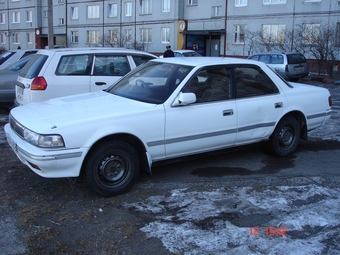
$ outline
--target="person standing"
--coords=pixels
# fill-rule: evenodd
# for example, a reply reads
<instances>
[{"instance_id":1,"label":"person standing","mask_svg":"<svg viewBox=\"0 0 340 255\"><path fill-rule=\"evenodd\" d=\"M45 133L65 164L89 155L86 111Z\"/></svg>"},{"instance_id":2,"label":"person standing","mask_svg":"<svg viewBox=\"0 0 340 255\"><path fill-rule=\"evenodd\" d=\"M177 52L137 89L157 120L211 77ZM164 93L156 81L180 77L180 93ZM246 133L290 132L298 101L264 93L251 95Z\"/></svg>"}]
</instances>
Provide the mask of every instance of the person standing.
<instances>
[{"instance_id":1,"label":"person standing","mask_svg":"<svg viewBox=\"0 0 340 255\"><path fill-rule=\"evenodd\" d=\"M174 57L174 53L171 49L171 47L172 46L168 45L166 46L166 50L163 55L164 58L169 57Z\"/></svg>"}]
</instances>

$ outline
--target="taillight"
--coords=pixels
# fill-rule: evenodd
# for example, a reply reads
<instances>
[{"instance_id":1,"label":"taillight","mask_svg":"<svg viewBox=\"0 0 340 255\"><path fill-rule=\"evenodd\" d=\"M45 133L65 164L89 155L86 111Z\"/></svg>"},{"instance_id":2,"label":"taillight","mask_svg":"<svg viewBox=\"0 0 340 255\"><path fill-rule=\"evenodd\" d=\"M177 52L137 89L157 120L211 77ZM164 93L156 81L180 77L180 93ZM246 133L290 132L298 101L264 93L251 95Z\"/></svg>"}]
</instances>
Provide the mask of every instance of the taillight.
<instances>
[{"instance_id":1,"label":"taillight","mask_svg":"<svg viewBox=\"0 0 340 255\"><path fill-rule=\"evenodd\" d=\"M332 106L332 99L330 95L328 98L329 106Z\"/></svg>"},{"instance_id":2,"label":"taillight","mask_svg":"<svg viewBox=\"0 0 340 255\"><path fill-rule=\"evenodd\" d=\"M47 83L45 79L43 78L45 77L36 77L32 82L31 86L31 90L45 90L47 87Z\"/></svg>"}]
</instances>

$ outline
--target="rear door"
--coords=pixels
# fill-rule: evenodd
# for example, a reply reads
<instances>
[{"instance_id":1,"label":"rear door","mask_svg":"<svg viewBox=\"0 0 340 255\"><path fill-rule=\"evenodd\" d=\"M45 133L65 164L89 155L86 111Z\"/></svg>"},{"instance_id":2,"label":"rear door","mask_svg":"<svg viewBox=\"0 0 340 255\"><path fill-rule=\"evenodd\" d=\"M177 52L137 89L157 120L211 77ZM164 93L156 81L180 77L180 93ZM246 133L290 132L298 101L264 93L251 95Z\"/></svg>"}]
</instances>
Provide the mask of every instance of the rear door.
<instances>
[{"instance_id":1,"label":"rear door","mask_svg":"<svg viewBox=\"0 0 340 255\"><path fill-rule=\"evenodd\" d=\"M288 104L285 95L280 92L274 83L266 73L262 71L262 69L256 65L235 65L233 76L234 96L236 98L237 118L237 133L236 144L239 145L251 143L265 139L269 137L275 127L277 121L283 114Z\"/></svg>"},{"instance_id":2,"label":"rear door","mask_svg":"<svg viewBox=\"0 0 340 255\"><path fill-rule=\"evenodd\" d=\"M128 58L127 54L115 53L98 53L100 54L95 54L94 59L94 65L92 73L90 80L90 91L97 91L105 89L114 83L123 76L128 73L131 69L131 65Z\"/></svg>"}]
</instances>

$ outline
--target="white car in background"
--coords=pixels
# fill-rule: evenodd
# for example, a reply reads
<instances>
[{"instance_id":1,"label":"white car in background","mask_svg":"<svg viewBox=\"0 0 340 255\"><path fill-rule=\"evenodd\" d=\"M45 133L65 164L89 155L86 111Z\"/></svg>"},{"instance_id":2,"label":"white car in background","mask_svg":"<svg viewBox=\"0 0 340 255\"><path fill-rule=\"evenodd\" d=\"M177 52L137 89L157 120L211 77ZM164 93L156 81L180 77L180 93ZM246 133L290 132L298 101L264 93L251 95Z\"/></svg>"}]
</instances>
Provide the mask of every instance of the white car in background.
<instances>
[{"instance_id":1,"label":"white car in background","mask_svg":"<svg viewBox=\"0 0 340 255\"><path fill-rule=\"evenodd\" d=\"M148 61L157 57L147 52L129 49L117 48L61 48L59 49L49 49L39 50L35 55L25 66L19 73L16 85L16 98L14 104L16 106L22 105L33 102L45 100L58 97L96 91L105 89L111 85L134 68Z\"/></svg>"},{"instance_id":2,"label":"white car in background","mask_svg":"<svg viewBox=\"0 0 340 255\"><path fill-rule=\"evenodd\" d=\"M31 54L35 54L38 50L27 50L20 49L16 50L9 50L0 55L0 70L4 69L11 64L12 64L26 56Z\"/></svg>"},{"instance_id":3,"label":"white car in background","mask_svg":"<svg viewBox=\"0 0 340 255\"><path fill-rule=\"evenodd\" d=\"M194 59L190 58L166 58L153 60L134 69L115 84L104 91L71 96L33 103L12 109L5 130L8 142L20 160L38 175L45 177L76 177L83 173L89 186L97 193L106 196L116 195L127 191L133 184L142 168L150 172L154 162L244 145L265 142L269 152L278 156L286 156L295 152L300 139L307 139L308 132L321 126L330 118L332 101L329 91L324 88L296 83L288 83L262 62L240 59L203 57Z\"/></svg>"}]
</instances>

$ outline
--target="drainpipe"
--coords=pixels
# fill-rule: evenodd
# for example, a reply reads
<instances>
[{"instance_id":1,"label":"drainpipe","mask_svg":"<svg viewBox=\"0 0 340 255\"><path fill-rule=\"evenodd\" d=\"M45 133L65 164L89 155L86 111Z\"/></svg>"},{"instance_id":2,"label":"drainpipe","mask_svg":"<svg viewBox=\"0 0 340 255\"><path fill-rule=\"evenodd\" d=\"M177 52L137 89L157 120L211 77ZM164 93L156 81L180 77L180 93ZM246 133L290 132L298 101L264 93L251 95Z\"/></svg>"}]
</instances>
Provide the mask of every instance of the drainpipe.
<instances>
[{"instance_id":1,"label":"drainpipe","mask_svg":"<svg viewBox=\"0 0 340 255\"><path fill-rule=\"evenodd\" d=\"M227 25L228 9L228 0L226 0L225 13L225 27L224 42L224 47L223 47L224 49L223 56L226 56L227 39Z\"/></svg>"}]
</instances>

